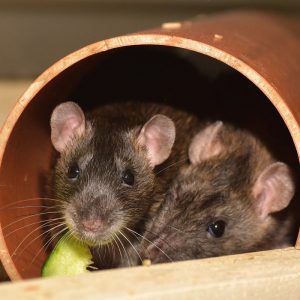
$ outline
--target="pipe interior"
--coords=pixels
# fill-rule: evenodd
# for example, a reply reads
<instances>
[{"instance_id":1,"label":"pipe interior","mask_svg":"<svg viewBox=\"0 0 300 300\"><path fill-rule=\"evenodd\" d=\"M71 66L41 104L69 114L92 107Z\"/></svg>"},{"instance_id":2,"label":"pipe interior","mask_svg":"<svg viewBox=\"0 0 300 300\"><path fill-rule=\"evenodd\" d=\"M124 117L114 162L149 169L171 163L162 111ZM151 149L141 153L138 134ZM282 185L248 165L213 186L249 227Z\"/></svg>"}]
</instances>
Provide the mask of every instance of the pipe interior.
<instances>
[{"instance_id":1,"label":"pipe interior","mask_svg":"<svg viewBox=\"0 0 300 300\"><path fill-rule=\"evenodd\" d=\"M49 123L51 112L58 103L71 100L77 102L86 110L102 104L123 101L152 101L169 104L196 113L202 119L220 120L227 121L254 132L268 145L278 159L291 165L298 171L298 157L290 134L282 118L267 97L251 82L247 78L223 63L201 54L187 50L163 46L130 46L99 53L82 60L64 71L43 87L26 108L17 122L7 144L0 173L1 192L0 201L0 217L5 240L10 254L16 267L22 278L38 277L43 263L51 249L44 246L50 238L40 226L45 219L41 205L45 205L45 201L39 198L49 195L51 172L57 155L51 146Z\"/></svg>"}]
</instances>

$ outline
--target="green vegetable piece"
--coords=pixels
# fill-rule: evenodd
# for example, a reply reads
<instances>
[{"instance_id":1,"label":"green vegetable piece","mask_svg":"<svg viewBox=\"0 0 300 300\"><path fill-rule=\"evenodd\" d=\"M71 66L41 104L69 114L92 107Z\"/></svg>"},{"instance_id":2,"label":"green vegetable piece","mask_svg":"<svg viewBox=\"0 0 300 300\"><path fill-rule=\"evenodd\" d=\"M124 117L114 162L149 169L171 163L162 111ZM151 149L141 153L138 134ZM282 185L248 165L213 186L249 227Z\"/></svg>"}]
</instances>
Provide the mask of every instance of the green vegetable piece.
<instances>
[{"instance_id":1,"label":"green vegetable piece","mask_svg":"<svg viewBox=\"0 0 300 300\"><path fill-rule=\"evenodd\" d=\"M50 255L45 262L42 268L42 277L56 276L67 275L73 275L88 272L87 268L92 262L92 256L88 246L82 243L75 238L70 236L66 237L65 234L58 242L56 246Z\"/></svg>"}]
</instances>

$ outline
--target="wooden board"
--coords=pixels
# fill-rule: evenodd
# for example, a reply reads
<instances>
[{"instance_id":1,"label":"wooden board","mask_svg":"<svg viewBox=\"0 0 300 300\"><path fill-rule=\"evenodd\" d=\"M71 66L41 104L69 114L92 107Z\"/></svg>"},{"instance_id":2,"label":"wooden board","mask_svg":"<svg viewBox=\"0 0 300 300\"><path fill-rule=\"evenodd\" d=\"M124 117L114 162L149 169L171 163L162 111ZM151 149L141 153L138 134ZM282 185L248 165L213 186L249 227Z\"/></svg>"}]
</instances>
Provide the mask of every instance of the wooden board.
<instances>
[{"instance_id":1,"label":"wooden board","mask_svg":"<svg viewBox=\"0 0 300 300\"><path fill-rule=\"evenodd\" d=\"M187 299L231 300L240 299L268 299L272 300L281 299L299 299L300 293L300 251L290 248L282 250L276 250L192 261L126 269L103 271L90 274L65 278L38 279L12 283L3 283L0 287L1 299L9 300L13 299L32 300L38 299L83 300L106 299Z\"/></svg>"}]
</instances>

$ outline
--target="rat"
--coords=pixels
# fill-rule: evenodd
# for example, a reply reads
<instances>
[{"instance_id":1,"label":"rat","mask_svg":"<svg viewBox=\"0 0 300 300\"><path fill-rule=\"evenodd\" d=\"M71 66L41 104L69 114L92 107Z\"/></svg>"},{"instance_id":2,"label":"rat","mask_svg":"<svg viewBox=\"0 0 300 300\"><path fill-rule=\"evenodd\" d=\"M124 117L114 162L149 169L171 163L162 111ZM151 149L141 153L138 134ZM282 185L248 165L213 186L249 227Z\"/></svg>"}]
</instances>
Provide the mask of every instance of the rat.
<instances>
[{"instance_id":1,"label":"rat","mask_svg":"<svg viewBox=\"0 0 300 300\"><path fill-rule=\"evenodd\" d=\"M163 198L169 184L179 168L187 159L187 148L199 121L191 114L168 106L152 103L136 103L132 102L108 104L89 112L84 113L78 104L70 101L59 104L52 112L50 124L51 128L51 142L60 155L55 166L53 181L53 193L55 198L64 203L58 207L60 212L69 231L74 236L94 249L94 256L99 252L101 268L118 266L120 257L132 244L131 240L135 238L130 231L142 232L145 221L153 215Z\"/></svg>"},{"instance_id":2,"label":"rat","mask_svg":"<svg viewBox=\"0 0 300 300\"><path fill-rule=\"evenodd\" d=\"M165 198L153 219L149 220L143 235L138 236L135 245L140 257L130 248L130 258L123 260L122 266L139 264L141 260L150 259L151 263L159 263L209 257L280 248L291 245L294 237L292 233L295 220L289 205L295 194L296 184L295 174L288 165L275 159L271 153L260 140L251 133L220 121L209 123L193 137L188 150L188 154L190 163L181 168L171 184Z\"/></svg>"}]
</instances>

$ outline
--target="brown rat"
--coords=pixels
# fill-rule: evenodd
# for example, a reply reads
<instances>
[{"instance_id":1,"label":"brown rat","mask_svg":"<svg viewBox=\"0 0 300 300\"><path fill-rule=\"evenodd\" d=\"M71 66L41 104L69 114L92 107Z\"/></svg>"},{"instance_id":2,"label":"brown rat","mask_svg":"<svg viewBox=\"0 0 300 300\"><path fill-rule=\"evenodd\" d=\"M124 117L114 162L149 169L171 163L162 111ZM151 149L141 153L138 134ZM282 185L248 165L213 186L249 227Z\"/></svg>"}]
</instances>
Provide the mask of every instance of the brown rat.
<instances>
[{"instance_id":1,"label":"brown rat","mask_svg":"<svg viewBox=\"0 0 300 300\"><path fill-rule=\"evenodd\" d=\"M156 215L147 225L143 238L137 237L142 242L136 246L142 259L149 258L154 263L209 257L269 249L287 246L294 242L291 235L293 222L293 216L286 208L294 196L295 190L295 180L292 171L286 164L277 161L260 141L248 132L240 130L219 121L209 125L199 132L193 139L189 148L189 155L190 163L181 169L171 185L167 195ZM131 248L130 253L130 262L124 261L123 266L139 263L139 259Z\"/></svg>"},{"instance_id":2,"label":"brown rat","mask_svg":"<svg viewBox=\"0 0 300 300\"><path fill-rule=\"evenodd\" d=\"M65 203L60 210L70 231L75 236L92 247L108 245L108 249L114 254L109 257L121 255L130 245L133 238L129 230L142 231L144 220L149 218L159 205L170 182L177 172L178 168L188 159L187 154L188 141L193 135L198 123L197 119L190 114L166 106L148 103L122 103L107 105L89 113L85 114L75 102L65 102L55 108L51 117L51 137L53 145L60 154L55 170L54 179L54 196ZM104 263L113 266L118 264L118 258L114 258L112 262Z\"/></svg>"}]
</instances>

